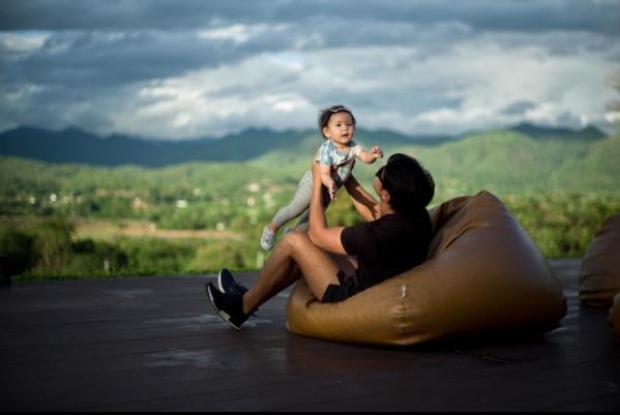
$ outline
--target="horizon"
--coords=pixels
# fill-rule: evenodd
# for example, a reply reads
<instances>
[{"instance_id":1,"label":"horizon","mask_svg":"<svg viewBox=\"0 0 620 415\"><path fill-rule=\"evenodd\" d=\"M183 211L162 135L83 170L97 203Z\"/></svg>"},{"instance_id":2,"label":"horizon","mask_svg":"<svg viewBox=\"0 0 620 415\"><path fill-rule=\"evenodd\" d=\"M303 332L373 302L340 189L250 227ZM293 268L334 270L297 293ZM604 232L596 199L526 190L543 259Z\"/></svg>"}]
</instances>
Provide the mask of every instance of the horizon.
<instances>
[{"instance_id":1,"label":"horizon","mask_svg":"<svg viewBox=\"0 0 620 415\"><path fill-rule=\"evenodd\" d=\"M189 139L166 138L160 137L156 139L152 138L135 135L113 132L109 134L103 135L90 131L78 126L67 126L62 128L56 129L27 125L21 125L4 131L0 131L0 136L16 131L29 129L42 131L55 134L59 134L68 131L74 130L84 134L103 139L118 137L135 140L146 141L155 141L163 143L176 143L196 141L215 141L228 138L232 136L237 136L254 131L265 131L277 134L281 134L289 132L296 133L314 132L318 135L320 133L312 128L290 128L282 130L268 127L258 127L250 126L240 131L228 134L222 137L204 136L200 136ZM386 129L378 129L356 128L356 132L360 130L369 133L385 132L399 135L408 139L412 139L421 138L430 142L434 139L456 139L481 132L496 130L512 130L524 127L530 127L536 129L552 131L563 131L576 133L590 129L594 129L607 137L614 135L615 131L607 131L595 125L587 125L575 128L561 126L557 127L542 125L526 121L522 121L515 124L470 130L459 134L407 134L392 130Z\"/></svg>"}]
</instances>

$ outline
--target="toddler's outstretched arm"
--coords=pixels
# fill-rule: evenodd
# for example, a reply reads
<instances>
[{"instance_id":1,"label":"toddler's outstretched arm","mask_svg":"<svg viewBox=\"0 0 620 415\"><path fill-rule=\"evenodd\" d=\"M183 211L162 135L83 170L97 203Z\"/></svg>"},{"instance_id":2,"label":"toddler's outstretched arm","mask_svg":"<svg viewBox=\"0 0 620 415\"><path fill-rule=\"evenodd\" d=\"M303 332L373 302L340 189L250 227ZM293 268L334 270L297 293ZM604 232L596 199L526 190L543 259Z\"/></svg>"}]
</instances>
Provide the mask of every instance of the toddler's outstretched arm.
<instances>
[{"instance_id":1,"label":"toddler's outstretched arm","mask_svg":"<svg viewBox=\"0 0 620 415\"><path fill-rule=\"evenodd\" d=\"M361 150L358 157L365 163L370 164L374 163L378 158L383 158L383 150L378 146L374 146L369 149L365 149Z\"/></svg>"}]
</instances>

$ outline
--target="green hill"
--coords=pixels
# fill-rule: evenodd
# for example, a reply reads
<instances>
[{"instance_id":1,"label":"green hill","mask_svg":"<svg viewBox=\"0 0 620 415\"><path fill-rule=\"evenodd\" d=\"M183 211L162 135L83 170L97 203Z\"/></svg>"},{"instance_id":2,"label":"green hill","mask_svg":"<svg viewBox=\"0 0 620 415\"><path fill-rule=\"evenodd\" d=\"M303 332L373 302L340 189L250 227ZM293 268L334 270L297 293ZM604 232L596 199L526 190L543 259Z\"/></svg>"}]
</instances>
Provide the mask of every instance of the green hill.
<instances>
[{"instance_id":1,"label":"green hill","mask_svg":"<svg viewBox=\"0 0 620 415\"><path fill-rule=\"evenodd\" d=\"M446 141L440 144L405 144L401 142L382 142L380 137L372 141L367 137L359 138L360 142L369 145L380 142L387 155L397 152L404 152L418 157L434 176L437 182L438 197L443 197L472 193L484 188L500 195L514 194L531 195L542 193L573 193L620 194L618 183L620 176L620 136L574 139L566 139L558 136L534 137L513 130L500 129L465 135L462 139ZM318 136L309 134L296 143L270 152L252 161L252 164L269 166L289 175L300 174L309 164L317 145ZM377 168L357 162L355 170L356 177L369 182Z\"/></svg>"},{"instance_id":2,"label":"green hill","mask_svg":"<svg viewBox=\"0 0 620 415\"><path fill-rule=\"evenodd\" d=\"M56 163L74 163L112 167L130 165L157 168L192 162L245 162L264 157L272 161L278 153L296 159L302 154L312 154L324 139L315 130L301 131L275 131L268 129L249 129L220 138L206 137L193 140L154 140L115 134L103 137L74 128L57 131L53 131L30 127L20 127L0 133L0 156L10 156ZM361 128L356 131L356 140L367 146L375 144L380 145L389 152L396 148L418 145L428 147L454 142L481 133L472 133L459 136L410 136L386 130L371 131ZM502 131L516 133L540 141L556 140L586 142L594 142L606 137L603 132L593 127L577 130L543 127L526 124L521 124Z\"/></svg>"},{"instance_id":3,"label":"green hill","mask_svg":"<svg viewBox=\"0 0 620 415\"><path fill-rule=\"evenodd\" d=\"M553 172L550 180L556 188L562 188L572 192L587 193L599 193L620 194L620 133L602 141L593 143L580 154L567 160Z\"/></svg>"},{"instance_id":4,"label":"green hill","mask_svg":"<svg viewBox=\"0 0 620 415\"><path fill-rule=\"evenodd\" d=\"M446 141L440 144L409 144L399 140L384 140L379 136L364 136L357 139L365 145L380 143L388 155L398 151L414 155L431 171L437 182L438 197L443 198L485 189L500 195L513 194L525 195L543 193L619 194L618 179L620 175L620 135L593 140L552 138L542 140L511 130L500 129L467 135L458 140ZM214 161L185 163L163 168L148 168L137 166L99 167L77 164L53 164L9 157L0 158L1 193L33 190L52 189L69 192L86 192L93 188L124 189L150 189L171 187L180 198L184 189L202 188L205 192L218 196L245 188L251 181L294 185L311 163L312 156L322 139L318 134L307 133L249 161L218 162ZM384 162L380 160L373 165L368 165L358 162L355 169L356 176L363 182L369 183L378 166Z\"/></svg>"},{"instance_id":5,"label":"green hill","mask_svg":"<svg viewBox=\"0 0 620 415\"><path fill-rule=\"evenodd\" d=\"M111 276L100 265L112 257L113 275L169 275L200 273L226 266L238 269L256 269L263 255L259 250L258 242L263 226L292 195L303 172L309 168L314 152L323 139L317 134L308 132L281 142L277 146L246 161L195 161L154 168L131 165L100 167L85 164L53 163L17 157L0 157L0 250L23 260L24 278ZM403 152L417 156L435 177L437 191L431 207L452 197L477 193L484 188L502 198L547 257L581 256L603 219L620 210L620 134L609 137L567 137L539 134L534 136L512 129L499 130L476 132L439 143L419 142L364 132L357 139L365 145L380 144L387 154ZM50 219L105 222L112 232L138 222L144 229L210 231L212 236L227 231L225 238L162 241L147 233L139 237L116 236L113 240L68 240L72 223L60 224ZM359 219L347 198L339 196L328 211L328 221L349 225ZM372 166L357 162L354 174L369 189L374 173L386 160L380 160ZM46 263L45 258L63 259L58 266ZM54 237L57 244L48 244L50 235Z\"/></svg>"},{"instance_id":6,"label":"green hill","mask_svg":"<svg viewBox=\"0 0 620 415\"><path fill-rule=\"evenodd\" d=\"M498 130L473 135L456 142L444 144L436 148L418 148L419 156L439 179L447 180L448 193L469 192L482 188L501 194L570 193L618 193L620 189L612 183L620 176L620 166L618 154L620 147L620 137L611 137L596 141L576 140L568 140L553 138L542 141L512 131Z\"/></svg>"}]
</instances>

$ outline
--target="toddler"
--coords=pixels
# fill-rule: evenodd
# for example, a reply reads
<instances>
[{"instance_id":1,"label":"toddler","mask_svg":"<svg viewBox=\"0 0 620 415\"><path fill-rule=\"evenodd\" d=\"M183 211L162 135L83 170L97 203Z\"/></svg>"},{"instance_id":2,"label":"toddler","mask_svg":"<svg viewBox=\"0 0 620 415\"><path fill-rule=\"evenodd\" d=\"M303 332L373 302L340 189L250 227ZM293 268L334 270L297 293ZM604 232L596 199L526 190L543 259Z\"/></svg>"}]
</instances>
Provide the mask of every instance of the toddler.
<instances>
[{"instance_id":1,"label":"toddler","mask_svg":"<svg viewBox=\"0 0 620 415\"><path fill-rule=\"evenodd\" d=\"M353 140L355 131L356 119L348 108L342 105L336 105L321 111L319 117L319 129L326 141L318 149L315 160L319 165L324 194L324 209L334 198L337 190L344 184L351 174L356 158L368 164L372 163L377 159L383 157L383 151L378 145L366 150ZM310 204L311 190L313 180L311 170L308 170L299 182L298 188L291 202L277 212L270 223L265 226L260 242L262 248L267 251L273 248L276 234L281 226L305 212L296 225L297 230L307 228L308 215L307 210Z\"/></svg>"}]
</instances>

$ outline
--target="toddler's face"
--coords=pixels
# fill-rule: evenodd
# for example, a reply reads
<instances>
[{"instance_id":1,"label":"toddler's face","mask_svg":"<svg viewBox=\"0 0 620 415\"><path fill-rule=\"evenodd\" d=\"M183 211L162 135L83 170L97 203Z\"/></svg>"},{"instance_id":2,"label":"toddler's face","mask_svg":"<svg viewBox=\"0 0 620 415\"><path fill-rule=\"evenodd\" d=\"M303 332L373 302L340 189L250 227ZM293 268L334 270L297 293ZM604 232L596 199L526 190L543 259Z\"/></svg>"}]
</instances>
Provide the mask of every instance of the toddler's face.
<instances>
[{"instance_id":1,"label":"toddler's face","mask_svg":"<svg viewBox=\"0 0 620 415\"><path fill-rule=\"evenodd\" d=\"M354 131L354 125L350 114L346 112L340 112L332 115L323 131L324 136L338 144L348 144L353 139Z\"/></svg>"}]
</instances>

